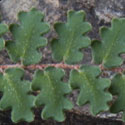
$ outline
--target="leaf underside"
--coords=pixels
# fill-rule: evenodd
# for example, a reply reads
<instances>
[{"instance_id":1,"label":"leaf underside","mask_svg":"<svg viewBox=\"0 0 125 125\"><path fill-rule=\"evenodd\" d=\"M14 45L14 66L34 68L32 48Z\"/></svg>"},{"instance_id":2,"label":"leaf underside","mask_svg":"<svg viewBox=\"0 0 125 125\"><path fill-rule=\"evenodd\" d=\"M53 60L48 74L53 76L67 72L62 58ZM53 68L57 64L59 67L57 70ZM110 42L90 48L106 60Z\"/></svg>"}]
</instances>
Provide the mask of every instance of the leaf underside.
<instances>
[{"instance_id":1,"label":"leaf underside","mask_svg":"<svg viewBox=\"0 0 125 125\"><path fill-rule=\"evenodd\" d=\"M1 23L0 26L0 50L2 50L5 46L5 42L3 38L1 38L2 35L8 31L8 29L7 25Z\"/></svg>"},{"instance_id":2,"label":"leaf underside","mask_svg":"<svg viewBox=\"0 0 125 125\"><path fill-rule=\"evenodd\" d=\"M120 18L122 19L114 19L112 20L112 24L111 28L107 28L105 27L101 28L101 32L100 33L102 40L101 42L96 40L94 42L93 40L92 48L93 52L93 56L95 63L99 64L103 64L105 68L106 67L109 68L118 66L122 64L123 63L123 59L120 56L121 53L125 53L125 18Z\"/></svg>"},{"instance_id":3,"label":"leaf underside","mask_svg":"<svg viewBox=\"0 0 125 125\"><path fill-rule=\"evenodd\" d=\"M38 51L37 49L41 47L46 45L47 43L47 39L41 36L45 33L49 31L49 25L45 22L40 21L43 20L43 14L39 11L35 9L33 9L29 12L20 12L18 16L20 23L19 25L15 24L13 24L10 26L10 30L13 36L14 40L12 41L8 41L6 47L9 55L11 59L15 62L21 61L24 65L36 64L37 63L41 60L42 56Z\"/></svg>"},{"instance_id":4,"label":"leaf underside","mask_svg":"<svg viewBox=\"0 0 125 125\"><path fill-rule=\"evenodd\" d=\"M76 11L70 11L68 12L67 23L56 23L54 27L56 31L57 32L59 37L58 39L54 39L51 44L52 50L52 54L53 58L57 61L62 61L66 63L71 64L76 63L82 60L83 56L83 55L80 51L81 48L85 48L89 46L91 42L91 40L86 36L85 35L87 32L91 30L91 25L87 22L85 22L85 13L82 11L74 12Z\"/></svg>"},{"instance_id":5,"label":"leaf underside","mask_svg":"<svg viewBox=\"0 0 125 125\"><path fill-rule=\"evenodd\" d=\"M62 69L52 68L54 67L49 67L42 71L40 70L36 71L33 81L32 86L34 90L40 90L40 92L36 98L36 105L39 106L44 105L43 112L42 110L41 117L44 119L53 118L55 120L60 121L58 122L64 121L65 117L63 111L64 110L69 110L73 107L72 103L64 96L67 95L70 91L71 93L71 87L70 89L69 84L62 82L61 79L64 75L64 71Z\"/></svg>"},{"instance_id":6,"label":"leaf underside","mask_svg":"<svg viewBox=\"0 0 125 125\"><path fill-rule=\"evenodd\" d=\"M0 90L3 94L2 98L0 100L0 110L7 110L5 109L11 108L12 109L11 114L11 118L14 123L21 121L19 120L23 120L29 122L30 122L34 120L34 115L31 110L35 103L34 102L34 96L30 95L27 93L31 91L31 83L29 81L21 80L22 76L23 78L24 71L22 69L16 68L10 68L12 69L7 69L4 74L0 73Z\"/></svg>"},{"instance_id":7,"label":"leaf underside","mask_svg":"<svg viewBox=\"0 0 125 125\"><path fill-rule=\"evenodd\" d=\"M109 105L108 107L107 102L111 100L112 98L111 94L109 92L105 91L110 85L110 80L105 78L96 78L100 75L100 71L99 67L95 66L84 66L80 68L82 69L76 70L72 70L70 74L70 82L71 86L73 89L77 89L78 88L80 92L77 100L77 104L79 105L83 105L87 103L88 101L90 104L90 110L93 115L95 115L101 111L105 111L109 109Z\"/></svg>"},{"instance_id":8,"label":"leaf underside","mask_svg":"<svg viewBox=\"0 0 125 125\"><path fill-rule=\"evenodd\" d=\"M113 95L117 95L118 97L116 101L114 103L111 108L111 112L116 113L121 112L119 111L123 111L123 119L125 122L125 75L124 74L120 75L122 74L117 74L112 80L112 84L110 90Z\"/></svg>"}]
</instances>

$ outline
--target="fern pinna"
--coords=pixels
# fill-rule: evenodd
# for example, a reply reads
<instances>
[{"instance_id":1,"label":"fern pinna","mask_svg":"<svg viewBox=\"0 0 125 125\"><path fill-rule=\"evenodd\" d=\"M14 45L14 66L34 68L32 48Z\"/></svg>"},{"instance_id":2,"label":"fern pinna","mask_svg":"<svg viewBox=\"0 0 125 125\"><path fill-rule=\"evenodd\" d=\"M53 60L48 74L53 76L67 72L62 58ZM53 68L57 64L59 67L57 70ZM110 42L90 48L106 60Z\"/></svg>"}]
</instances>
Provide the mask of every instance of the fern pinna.
<instances>
[{"instance_id":1,"label":"fern pinna","mask_svg":"<svg viewBox=\"0 0 125 125\"><path fill-rule=\"evenodd\" d=\"M52 64L37 64L42 60L42 55L39 48L43 47L47 45L47 39L43 35L50 30L50 25L46 22L43 21L44 16L41 12L36 9L31 9L31 12L20 12L18 16L20 23L16 24L12 24L8 27L12 35L13 39L9 41L5 41L2 36L4 34L8 31L7 25L0 23L0 50L6 50L10 58L13 62L19 64L7 65L0 65L0 90L3 94L0 100L0 110L3 111L7 109L11 109L11 117L12 121L16 123L22 120L29 122L34 121L34 113L32 109L38 107L43 106L41 113L42 119L46 119L51 118L55 120L60 122L65 120L64 110L69 110L73 109L73 105L67 95L71 94L74 89L78 89L79 92L76 104L83 107L86 103L90 103L90 110L93 115L95 115L103 111L109 111L115 113L122 111L123 113L123 120L125 120L125 103L124 99L125 89L125 78L124 73L125 69L121 67L124 63L124 59L119 55L125 53L125 18L113 19L111 24L111 28L104 27L100 29L101 40L91 40L87 35L88 32L93 30L91 24L85 21L85 11L68 11L66 23L59 22L54 25L54 28L57 34L57 38L55 38L50 42L51 47L52 59L58 63ZM92 51L92 62L95 62L91 65L85 65L81 63L84 56L82 49L91 47ZM35 70L32 80L27 80L24 78L25 70L23 69L31 69ZM115 71L113 77L103 78L102 72L106 70L111 71ZM65 83L63 79L66 75L65 76L66 69L70 69L69 77ZM113 104L109 106L109 102L111 102L114 95L119 97L114 101L112 102ZM37 93L34 95L33 93Z\"/></svg>"}]
</instances>

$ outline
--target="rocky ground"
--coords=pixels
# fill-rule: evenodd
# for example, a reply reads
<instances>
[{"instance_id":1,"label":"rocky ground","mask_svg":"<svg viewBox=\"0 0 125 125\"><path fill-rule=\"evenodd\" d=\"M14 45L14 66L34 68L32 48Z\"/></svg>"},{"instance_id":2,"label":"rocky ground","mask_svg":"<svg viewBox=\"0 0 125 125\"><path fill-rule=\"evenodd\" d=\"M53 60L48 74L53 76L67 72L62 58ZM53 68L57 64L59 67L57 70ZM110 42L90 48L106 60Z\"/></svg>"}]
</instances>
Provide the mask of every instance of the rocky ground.
<instances>
[{"instance_id":1,"label":"rocky ground","mask_svg":"<svg viewBox=\"0 0 125 125\"><path fill-rule=\"evenodd\" d=\"M88 21L92 24L93 28L93 29L89 34L92 40L93 39L100 39L98 32L99 32L99 27L104 26L110 26L110 22L112 18L123 17L125 17L125 0L1 0L0 3L0 7L1 21L6 23L9 24L13 23L18 22L17 15L19 11L27 11L33 7L37 8L42 11L45 15L45 20L51 24L52 28L51 32L47 35L48 40L49 38L49 42L50 44L51 39L56 36L54 31L53 30L53 24L58 21L66 21L66 15L67 11L71 9L78 10L83 10L86 12L86 16L87 20ZM75 107L74 109L77 115L78 114L81 116L74 118L75 114L73 112L72 117L78 122L79 121L84 119L80 117L82 116L80 115L90 115L88 105L80 108L76 106ZM40 50L43 52L43 59L40 63L47 63L54 62L51 57L51 52L49 48L49 44L46 48ZM106 112L98 115L97 117L102 118L106 118L114 120L120 120L122 115L118 114L113 114ZM1 53L0 51L0 64L10 64L12 63L9 59L7 54L6 51L2 51ZM85 55L85 59L80 62L81 63L91 63L91 51L88 49L84 51ZM98 125L122 125L122 122L113 122L108 124L108 122L104 123L104 119L102 123L98 123ZM77 94L76 90L70 97L70 99L74 102L75 102ZM6 113L0 113L0 121L2 117L5 121L7 116L8 112ZM89 121L93 120L94 121L99 120L92 117L88 117ZM11 37L8 33L8 35L4 37L7 39L11 39ZM86 125L96 125L96 122L92 124L93 123L90 124L86 122ZM10 122L5 124L12 124L9 119L10 119L8 115L8 120ZM68 125L68 124L72 122L63 123ZM56 124L55 122L51 122L51 124ZM45 124L49 124L49 122L45 122L47 123L42 123ZM85 120L87 120L86 116L84 116ZM82 122L78 124L78 125L82 125ZM72 118L67 119L72 121Z\"/></svg>"}]
</instances>

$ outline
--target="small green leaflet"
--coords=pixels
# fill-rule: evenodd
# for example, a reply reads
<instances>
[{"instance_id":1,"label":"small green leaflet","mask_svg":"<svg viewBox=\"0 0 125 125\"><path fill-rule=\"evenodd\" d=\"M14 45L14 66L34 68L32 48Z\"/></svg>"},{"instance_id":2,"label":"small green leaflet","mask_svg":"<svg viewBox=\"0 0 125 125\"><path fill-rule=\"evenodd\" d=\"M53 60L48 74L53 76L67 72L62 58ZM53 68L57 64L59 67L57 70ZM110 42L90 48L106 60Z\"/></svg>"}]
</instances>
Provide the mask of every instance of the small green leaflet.
<instances>
[{"instance_id":1,"label":"small green leaflet","mask_svg":"<svg viewBox=\"0 0 125 125\"><path fill-rule=\"evenodd\" d=\"M85 15L84 11L79 11L77 12L73 11L69 11L68 14L67 21L68 19L67 23L56 23L54 27L56 31L58 34L59 38L53 40L51 45L52 49L52 55L54 59L58 61L62 61L66 63L71 64L76 63L82 60L83 56L83 53L80 52L80 49L88 47L91 43L91 40L86 36L85 35L87 32L91 30L91 25L87 22L85 22Z\"/></svg>"},{"instance_id":2,"label":"small green leaflet","mask_svg":"<svg viewBox=\"0 0 125 125\"><path fill-rule=\"evenodd\" d=\"M115 75L115 76L112 80L112 84L110 90L113 95L118 95L118 97L114 104L113 104L111 108L111 112L116 113L122 111L123 111L123 119L125 122L125 75L124 74L120 75L122 74L119 74Z\"/></svg>"},{"instance_id":3,"label":"small green leaflet","mask_svg":"<svg viewBox=\"0 0 125 125\"><path fill-rule=\"evenodd\" d=\"M94 66L84 66L80 68L82 69L76 70L72 70L70 74L70 83L72 88L75 89L80 89L80 93L77 100L77 104L79 105L83 105L87 103L88 101L90 104L90 110L93 115L95 115L100 112L103 111L105 111L109 109L109 107L107 103L112 100L112 97L110 93L105 90L108 89L110 85L110 80L105 78L98 78L101 72L99 68L100 67Z\"/></svg>"},{"instance_id":4,"label":"small green leaflet","mask_svg":"<svg viewBox=\"0 0 125 125\"><path fill-rule=\"evenodd\" d=\"M3 38L1 38L2 35L8 31L8 29L7 25L1 23L0 26L0 50L2 50L5 46L5 42Z\"/></svg>"},{"instance_id":5,"label":"small green leaflet","mask_svg":"<svg viewBox=\"0 0 125 125\"><path fill-rule=\"evenodd\" d=\"M29 12L20 12L18 16L20 21L20 24L14 24L10 26L10 30L12 33L14 40L15 41L8 41L6 47L9 55L11 59L15 62L21 61L24 65L36 64L37 63L41 60L42 56L38 51L37 49L41 47L46 45L47 43L47 39L41 36L45 33L49 31L49 27L50 27L46 22L42 22L44 16L43 15L41 12L35 9L33 9Z\"/></svg>"},{"instance_id":6,"label":"small green leaflet","mask_svg":"<svg viewBox=\"0 0 125 125\"><path fill-rule=\"evenodd\" d=\"M0 110L5 110L9 108L11 108L12 109L11 116L12 121L16 123L17 122L21 120L26 120L24 121L30 122L34 120L34 114L33 114L31 109L35 104L35 97L27 93L31 91L31 84L30 82L25 80L21 80L24 74L24 71L22 69L16 68L12 68L5 70L5 74L0 73L0 91L4 92L3 93L3 95L1 99L0 100Z\"/></svg>"},{"instance_id":7,"label":"small green leaflet","mask_svg":"<svg viewBox=\"0 0 125 125\"><path fill-rule=\"evenodd\" d=\"M72 103L64 96L71 92L71 89L68 83L65 83L61 81L61 77L62 79L64 76L64 71L62 69L51 67L49 67L44 70L45 71L37 70L36 72L33 81L32 86L34 90L40 90L40 92L37 97L36 100L36 105L39 106L44 105L43 112L42 110L41 117L44 119L52 118L59 122L64 121L65 117L63 111L64 110L68 110L72 109L73 106Z\"/></svg>"},{"instance_id":8,"label":"small green leaflet","mask_svg":"<svg viewBox=\"0 0 125 125\"><path fill-rule=\"evenodd\" d=\"M107 28L105 27L101 28L100 33L102 40L102 42L98 41L97 40L93 41L92 47L93 51L93 56L95 63L100 64L102 63L105 67L109 68L118 66L122 64L123 63L123 59L120 56L121 53L125 53L125 18L120 18L122 19L113 19L112 22L112 26L111 28Z\"/></svg>"}]
</instances>

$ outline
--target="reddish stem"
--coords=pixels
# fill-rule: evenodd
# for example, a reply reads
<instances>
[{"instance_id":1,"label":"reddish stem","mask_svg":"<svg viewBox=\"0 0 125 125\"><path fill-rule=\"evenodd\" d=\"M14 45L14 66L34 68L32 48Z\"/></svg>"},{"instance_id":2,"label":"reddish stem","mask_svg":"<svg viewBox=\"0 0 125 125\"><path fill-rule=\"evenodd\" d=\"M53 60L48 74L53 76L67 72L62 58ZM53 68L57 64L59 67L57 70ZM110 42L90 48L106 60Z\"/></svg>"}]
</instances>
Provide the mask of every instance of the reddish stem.
<instances>
[{"instance_id":1,"label":"reddish stem","mask_svg":"<svg viewBox=\"0 0 125 125\"><path fill-rule=\"evenodd\" d=\"M58 64L40 64L34 65L24 66L19 64L7 65L0 65L0 69L4 69L17 67L21 68L32 69L43 69L49 66L54 67L66 69L79 69L80 67L80 65L71 65L60 63Z\"/></svg>"},{"instance_id":2,"label":"reddish stem","mask_svg":"<svg viewBox=\"0 0 125 125\"><path fill-rule=\"evenodd\" d=\"M43 69L49 66L54 67L66 69L79 69L81 65L70 65L62 63L57 63L59 64L40 64L34 65L24 66L20 64L6 65L0 65L0 70L3 70L9 68L13 68L17 67L27 69ZM116 72L121 73L125 71L125 67L120 67L108 69L109 68L105 68L101 65L100 64L100 69L103 71L112 71Z\"/></svg>"},{"instance_id":3,"label":"reddish stem","mask_svg":"<svg viewBox=\"0 0 125 125\"><path fill-rule=\"evenodd\" d=\"M99 66L102 71L111 71L115 72L122 73L125 71L125 67L121 67L113 68L106 68L101 65Z\"/></svg>"}]
</instances>

